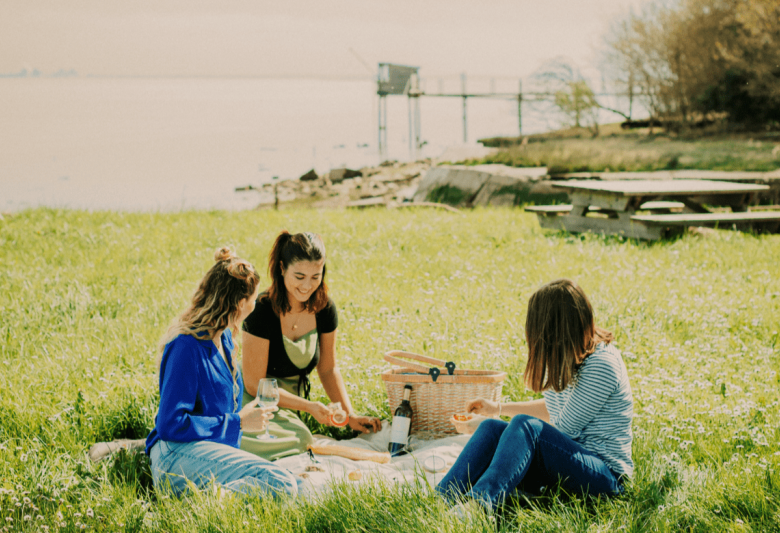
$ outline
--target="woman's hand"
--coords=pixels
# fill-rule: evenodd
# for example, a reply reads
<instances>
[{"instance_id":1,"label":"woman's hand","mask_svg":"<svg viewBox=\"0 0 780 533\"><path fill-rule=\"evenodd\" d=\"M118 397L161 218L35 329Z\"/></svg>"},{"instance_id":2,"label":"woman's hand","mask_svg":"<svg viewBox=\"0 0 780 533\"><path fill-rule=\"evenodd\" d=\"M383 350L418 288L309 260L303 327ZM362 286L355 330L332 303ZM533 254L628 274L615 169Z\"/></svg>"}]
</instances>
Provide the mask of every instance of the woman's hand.
<instances>
[{"instance_id":1,"label":"woman's hand","mask_svg":"<svg viewBox=\"0 0 780 533\"><path fill-rule=\"evenodd\" d=\"M276 406L260 408L257 407L259 401L256 399L246 404L238 413L241 419L242 429L246 431L255 432L259 432L264 431L269 420L273 418L272 413L278 410Z\"/></svg>"},{"instance_id":2,"label":"woman's hand","mask_svg":"<svg viewBox=\"0 0 780 533\"><path fill-rule=\"evenodd\" d=\"M320 402L309 402L306 411L310 413L314 417L317 422L326 426L332 426L330 419L331 412L329 408Z\"/></svg>"},{"instance_id":3,"label":"woman's hand","mask_svg":"<svg viewBox=\"0 0 780 533\"><path fill-rule=\"evenodd\" d=\"M375 433L381 430L382 425L381 420L375 417L372 417L360 415L353 415L349 417L348 424L350 428L361 433L368 433L372 431Z\"/></svg>"},{"instance_id":4,"label":"woman's hand","mask_svg":"<svg viewBox=\"0 0 780 533\"><path fill-rule=\"evenodd\" d=\"M488 417L498 415L499 411L498 406L498 402L491 401L486 399L477 399L468 403L466 412L478 414Z\"/></svg>"}]
</instances>

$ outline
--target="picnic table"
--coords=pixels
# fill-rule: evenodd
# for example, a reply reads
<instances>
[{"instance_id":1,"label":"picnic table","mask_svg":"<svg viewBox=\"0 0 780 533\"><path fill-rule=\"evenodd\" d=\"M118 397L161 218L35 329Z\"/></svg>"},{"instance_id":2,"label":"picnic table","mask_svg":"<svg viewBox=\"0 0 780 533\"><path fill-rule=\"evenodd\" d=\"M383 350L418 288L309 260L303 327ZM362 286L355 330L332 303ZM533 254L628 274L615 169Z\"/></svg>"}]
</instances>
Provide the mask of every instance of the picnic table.
<instances>
[{"instance_id":1,"label":"picnic table","mask_svg":"<svg viewBox=\"0 0 780 533\"><path fill-rule=\"evenodd\" d=\"M648 240L654 240L678 233L688 226L714 226L777 232L780 227L780 211L748 211L751 201L755 195L769 189L767 185L705 180L567 180L552 186L569 191L572 203L567 205L527 206L526 211L535 212L543 228L563 230L576 233L588 231ZM732 212L714 212L706 205L729 206Z\"/></svg>"}]
</instances>

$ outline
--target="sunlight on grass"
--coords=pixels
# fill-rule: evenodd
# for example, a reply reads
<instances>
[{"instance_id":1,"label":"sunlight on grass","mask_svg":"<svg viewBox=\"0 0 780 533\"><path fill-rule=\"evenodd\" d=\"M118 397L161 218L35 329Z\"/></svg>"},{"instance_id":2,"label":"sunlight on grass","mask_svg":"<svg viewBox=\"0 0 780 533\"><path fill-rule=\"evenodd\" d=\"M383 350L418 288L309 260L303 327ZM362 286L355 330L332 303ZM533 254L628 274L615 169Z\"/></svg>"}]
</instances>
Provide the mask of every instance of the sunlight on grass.
<instances>
[{"instance_id":1,"label":"sunlight on grass","mask_svg":"<svg viewBox=\"0 0 780 533\"><path fill-rule=\"evenodd\" d=\"M613 331L627 365L635 397L635 481L622 498L587 502L555 491L492 518L483 515L470 531L766 531L780 530L780 337L779 237L720 231L707 238L688 236L667 242L641 243L614 238L543 233L533 216L518 210L476 210L460 216L438 211L371 211L187 212L175 214L92 213L40 209L0 219L0 515L7 530L66 530L129 531L186 530L221 531L449 531L456 527L443 504L420 486L338 486L318 504L220 498L205 492L181 501L150 493L142 459L126 456L93 466L85 452L97 440L143 437L152 425L157 402L156 343L169 321L183 308L219 245L230 244L265 275L267 253L279 229L322 233L328 252L327 281L339 310L338 360L357 410L387 417L386 395L379 373L386 367L381 355L389 349L402 349L454 360L464 367L504 370L511 374L504 387L505 399L531 399L520 378L525 358L524 322L527 299L540 284L562 276L576 279L591 297L599 324ZM312 399L324 399L323 389L315 382Z\"/></svg>"}]
</instances>

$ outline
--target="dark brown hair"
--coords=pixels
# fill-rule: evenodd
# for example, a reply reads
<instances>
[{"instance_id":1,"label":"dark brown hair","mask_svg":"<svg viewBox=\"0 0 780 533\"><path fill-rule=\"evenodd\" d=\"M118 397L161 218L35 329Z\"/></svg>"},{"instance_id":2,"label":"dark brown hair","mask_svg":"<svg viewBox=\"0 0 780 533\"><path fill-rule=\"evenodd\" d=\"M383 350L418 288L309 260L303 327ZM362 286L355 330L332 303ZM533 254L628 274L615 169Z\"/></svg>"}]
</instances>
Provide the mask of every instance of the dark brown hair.
<instances>
[{"instance_id":1,"label":"dark brown hair","mask_svg":"<svg viewBox=\"0 0 780 533\"><path fill-rule=\"evenodd\" d=\"M272 281L266 296L270 301L275 314L279 316L290 312L292 308L288 298L283 271L289 268L293 264L300 261L316 262L325 261L326 255L324 243L319 235L307 232L292 235L287 230L283 230L276 239L269 256L268 274ZM328 290L325 281L326 267L323 263L321 282L317 289L304 304L304 310L317 313L328 304Z\"/></svg>"},{"instance_id":2,"label":"dark brown hair","mask_svg":"<svg viewBox=\"0 0 780 533\"><path fill-rule=\"evenodd\" d=\"M610 343L613 339L612 333L595 325L592 307L583 290L573 281L566 279L559 279L542 286L529 299L526 323L526 336L529 352L524 378L527 386L536 392L552 389L560 393L573 381L578 361L593 353L598 343Z\"/></svg>"}]
</instances>

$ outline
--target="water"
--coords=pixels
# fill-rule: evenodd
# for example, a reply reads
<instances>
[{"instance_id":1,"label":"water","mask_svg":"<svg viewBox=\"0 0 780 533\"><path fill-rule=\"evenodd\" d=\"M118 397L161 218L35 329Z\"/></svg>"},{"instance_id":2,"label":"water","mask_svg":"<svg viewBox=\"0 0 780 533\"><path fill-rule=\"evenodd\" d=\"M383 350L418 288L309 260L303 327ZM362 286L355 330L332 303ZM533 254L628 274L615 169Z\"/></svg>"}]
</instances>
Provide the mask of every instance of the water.
<instances>
[{"instance_id":1,"label":"water","mask_svg":"<svg viewBox=\"0 0 780 533\"><path fill-rule=\"evenodd\" d=\"M266 182L279 175L280 179L296 178L313 167L320 173L341 166L356 168L381 162L377 149L377 100L374 81L337 81L294 79L238 79L0 78L0 213L38 206L145 211L167 211L187 209L248 209L258 204L257 192L235 193L235 187ZM448 146L462 144L462 102L456 98L425 98L421 100L422 138L427 141L421 156L436 157ZM517 134L517 105L510 100L470 100L468 104L469 142L488 136ZM388 151L385 158L403 160L409 157L407 99L400 97L388 97ZM524 119L524 132L541 129Z\"/></svg>"},{"instance_id":2,"label":"water","mask_svg":"<svg viewBox=\"0 0 780 533\"><path fill-rule=\"evenodd\" d=\"M278 391L276 396L269 396L260 394L257 396L259 408L266 408L273 407L277 406L279 400ZM262 440L267 440L276 439L276 436L270 434L266 425L265 432L257 436L257 439Z\"/></svg>"},{"instance_id":3,"label":"water","mask_svg":"<svg viewBox=\"0 0 780 533\"><path fill-rule=\"evenodd\" d=\"M279 399L278 397L264 396L258 396L258 408L268 408L275 407L278 403Z\"/></svg>"}]
</instances>

